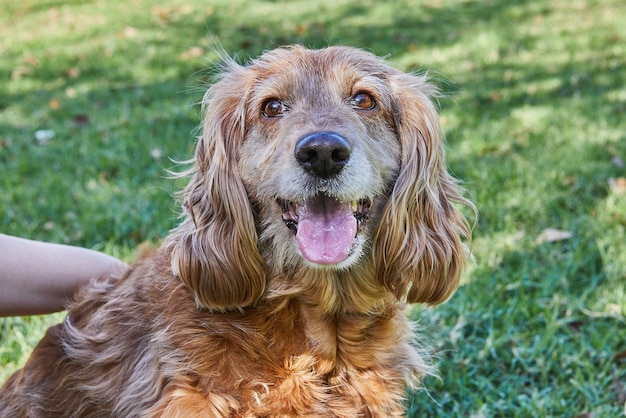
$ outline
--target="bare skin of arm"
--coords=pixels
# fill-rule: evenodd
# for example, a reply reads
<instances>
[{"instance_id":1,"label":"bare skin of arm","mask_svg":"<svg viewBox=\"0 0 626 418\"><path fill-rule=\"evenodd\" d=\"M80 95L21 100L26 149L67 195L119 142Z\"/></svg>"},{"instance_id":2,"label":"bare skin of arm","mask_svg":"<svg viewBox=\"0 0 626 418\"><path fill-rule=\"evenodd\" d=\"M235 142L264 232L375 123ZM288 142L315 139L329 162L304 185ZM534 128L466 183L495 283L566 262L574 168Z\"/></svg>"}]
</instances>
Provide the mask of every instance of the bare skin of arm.
<instances>
[{"instance_id":1,"label":"bare skin of arm","mask_svg":"<svg viewBox=\"0 0 626 418\"><path fill-rule=\"evenodd\" d=\"M66 301L76 290L90 279L107 274L120 274L128 267L122 261L100 252L78 247L36 241L0 234L0 316L44 314L62 310Z\"/></svg>"}]
</instances>

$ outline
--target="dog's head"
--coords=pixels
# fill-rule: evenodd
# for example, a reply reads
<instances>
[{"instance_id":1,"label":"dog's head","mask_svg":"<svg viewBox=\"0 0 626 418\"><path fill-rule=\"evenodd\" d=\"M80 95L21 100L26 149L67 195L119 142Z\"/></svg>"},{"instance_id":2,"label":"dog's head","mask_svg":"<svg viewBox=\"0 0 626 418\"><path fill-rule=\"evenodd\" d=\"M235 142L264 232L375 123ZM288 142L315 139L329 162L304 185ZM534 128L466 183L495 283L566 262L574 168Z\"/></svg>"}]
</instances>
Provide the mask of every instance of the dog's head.
<instances>
[{"instance_id":1,"label":"dog's head","mask_svg":"<svg viewBox=\"0 0 626 418\"><path fill-rule=\"evenodd\" d=\"M250 305L262 296L268 276L297 269L348 270L364 263L375 273L376 280L400 299L433 304L443 301L455 290L467 256L463 239L469 239L469 226L454 204L471 204L464 199L458 186L445 169L443 138L431 96L437 92L423 77L399 72L367 52L347 47L332 47L318 51L295 47L270 51L245 67L226 59L221 79L206 92L204 128L196 149L193 177L184 193L185 219L169 238L173 270L191 289L201 307L223 310Z\"/></svg>"}]
</instances>

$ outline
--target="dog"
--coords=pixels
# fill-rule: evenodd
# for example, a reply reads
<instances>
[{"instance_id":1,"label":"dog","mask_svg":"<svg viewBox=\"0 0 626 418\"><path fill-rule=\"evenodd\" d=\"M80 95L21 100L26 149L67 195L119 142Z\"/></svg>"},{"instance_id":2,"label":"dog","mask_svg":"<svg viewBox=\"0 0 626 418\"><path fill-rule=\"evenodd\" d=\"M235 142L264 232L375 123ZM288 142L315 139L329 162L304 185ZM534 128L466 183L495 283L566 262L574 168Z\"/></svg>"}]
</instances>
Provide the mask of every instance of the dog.
<instances>
[{"instance_id":1,"label":"dog","mask_svg":"<svg viewBox=\"0 0 626 418\"><path fill-rule=\"evenodd\" d=\"M440 304L454 293L469 255L470 227L462 207L474 208L457 180L446 171L444 139L433 100L438 93L425 76L403 73L366 51L338 46L317 50L294 46L270 50L244 66L224 57L220 75L203 98L203 123L190 168L181 174L191 179L180 196L183 208L180 224L173 229L153 255L135 263L124 276L95 279L74 297L64 322L49 329L22 370L10 377L0 391L0 417L306 417L402 417L405 390L418 387L423 376L434 372L430 361L405 313L408 303Z\"/></svg>"}]
</instances>

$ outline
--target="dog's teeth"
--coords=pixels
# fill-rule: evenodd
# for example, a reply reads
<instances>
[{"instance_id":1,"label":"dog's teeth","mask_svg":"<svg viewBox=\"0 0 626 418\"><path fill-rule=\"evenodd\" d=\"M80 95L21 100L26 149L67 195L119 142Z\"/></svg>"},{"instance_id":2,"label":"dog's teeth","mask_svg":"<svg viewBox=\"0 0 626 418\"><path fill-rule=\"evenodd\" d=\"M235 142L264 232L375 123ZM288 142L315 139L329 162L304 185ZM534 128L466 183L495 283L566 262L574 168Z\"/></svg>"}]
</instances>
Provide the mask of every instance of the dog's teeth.
<instances>
[{"instance_id":1,"label":"dog's teeth","mask_svg":"<svg viewBox=\"0 0 626 418\"><path fill-rule=\"evenodd\" d=\"M358 205L357 201L352 201L351 204L352 208L352 212L355 213L357 213L359 208L358 209Z\"/></svg>"}]
</instances>

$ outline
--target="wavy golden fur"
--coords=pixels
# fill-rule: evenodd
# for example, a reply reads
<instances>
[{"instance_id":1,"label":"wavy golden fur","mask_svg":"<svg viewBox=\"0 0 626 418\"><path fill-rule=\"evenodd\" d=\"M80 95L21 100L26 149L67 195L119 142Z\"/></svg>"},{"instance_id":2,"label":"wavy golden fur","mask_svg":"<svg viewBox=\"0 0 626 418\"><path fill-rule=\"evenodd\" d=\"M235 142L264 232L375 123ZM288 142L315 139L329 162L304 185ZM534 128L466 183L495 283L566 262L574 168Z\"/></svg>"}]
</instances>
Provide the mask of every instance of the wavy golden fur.
<instances>
[{"instance_id":1,"label":"wavy golden fur","mask_svg":"<svg viewBox=\"0 0 626 418\"><path fill-rule=\"evenodd\" d=\"M470 229L457 205L472 206L445 167L443 137L432 98L437 92L424 77L399 72L369 53L343 46L317 50L293 47L270 51L243 67L226 58L221 77L208 91L204 100L204 122L183 199L184 217L155 256L137 262L124 277L96 279L77 295L63 324L50 328L24 368L12 376L0 391L0 416L7 417L147 417L256 417L287 416L386 417L403 415L403 392L433 371L405 314L405 303L440 304L454 292L466 260Z\"/></svg>"}]
</instances>

